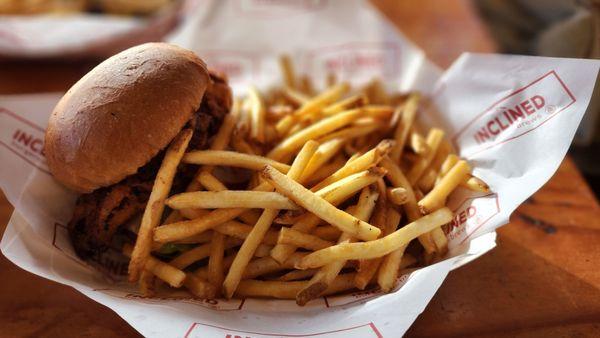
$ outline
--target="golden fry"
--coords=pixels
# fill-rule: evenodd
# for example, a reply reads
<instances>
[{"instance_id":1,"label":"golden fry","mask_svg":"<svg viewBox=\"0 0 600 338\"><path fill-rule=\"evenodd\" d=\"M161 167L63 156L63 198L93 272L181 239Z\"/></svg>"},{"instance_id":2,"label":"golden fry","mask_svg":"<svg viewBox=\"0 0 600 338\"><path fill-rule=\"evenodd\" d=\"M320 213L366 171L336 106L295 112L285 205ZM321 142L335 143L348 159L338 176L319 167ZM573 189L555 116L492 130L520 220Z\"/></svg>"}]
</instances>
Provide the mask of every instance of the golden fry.
<instances>
[{"instance_id":1,"label":"golden fry","mask_svg":"<svg viewBox=\"0 0 600 338\"><path fill-rule=\"evenodd\" d=\"M338 205L365 187L377 181L384 173L380 171L376 172L369 170L349 176L344 179L347 183L342 185L340 189L336 189L322 197L333 205ZM292 229L307 233L311 232L321 221L319 217L311 213L307 213L291 227ZM281 245L277 244L274 248L271 255L276 261L281 262L285 261L296 249L296 247L289 245Z\"/></svg>"},{"instance_id":2,"label":"golden fry","mask_svg":"<svg viewBox=\"0 0 600 338\"><path fill-rule=\"evenodd\" d=\"M409 224L389 235L373 241L357 243L345 243L339 244L311 253L302 259L296 267L300 269L314 268L322 266L337 260L364 259L369 259L383 256L405 245L422 234L426 233L451 221L453 214L448 208L444 207Z\"/></svg>"},{"instance_id":3,"label":"golden fry","mask_svg":"<svg viewBox=\"0 0 600 338\"><path fill-rule=\"evenodd\" d=\"M450 194L460 183L464 181L468 174L470 173L471 169L467 162L463 160L459 160L452 168L432 190L422 199L418 203L419 208L422 213L426 214L444 205L446 199Z\"/></svg>"},{"instance_id":4,"label":"golden fry","mask_svg":"<svg viewBox=\"0 0 600 338\"><path fill-rule=\"evenodd\" d=\"M332 183L350 175L367 169L378 164L381 159L389 153L395 143L391 140L382 140L375 148L353 160L354 161L349 161L341 168L333 174L310 189L313 191L317 191Z\"/></svg>"},{"instance_id":5,"label":"golden fry","mask_svg":"<svg viewBox=\"0 0 600 338\"><path fill-rule=\"evenodd\" d=\"M426 140L429 150L425 155L419 158L408 173L407 177L412 186L415 184L427 169L433 159L444 136L444 132L440 129L432 128L428 134Z\"/></svg>"},{"instance_id":6,"label":"golden fry","mask_svg":"<svg viewBox=\"0 0 600 338\"><path fill-rule=\"evenodd\" d=\"M282 55L279 59L279 65L285 86L291 88L295 88L297 83L296 75L294 69L293 65L289 56L290 55Z\"/></svg>"},{"instance_id":7,"label":"golden fry","mask_svg":"<svg viewBox=\"0 0 600 338\"><path fill-rule=\"evenodd\" d=\"M416 113L418 109L418 105L421 98L420 94L416 93L410 95L407 101L403 106L401 116L394 132L395 148L391 151L390 158L396 163L398 163L401 157L410 130L416 117Z\"/></svg>"},{"instance_id":8,"label":"golden fry","mask_svg":"<svg viewBox=\"0 0 600 338\"><path fill-rule=\"evenodd\" d=\"M380 234L380 230L363 221L360 220L338 209L322 198L313 193L298 183L282 174L274 168L267 165L261 173L262 177L275 186L275 188L298 204L332 225L361 239L366 240L373 240Z\"/></svg>"},{"instance_id":9,"label":"golden fry","mask_svg":"<svg viewBox=\"0 0 600 338\"><path fill-rule=\"evenodd\" d=\"M358 110L354 110L338 114L324 119L290 136L282 141L267 154L267 157L276 160L280 160L290 156L295 151L301 147L310 140L318 139L319 137L353 122L358 116L362 114L362 111Z\"/></svg>"},{"instance_id":10,"label":"golden fry","mask_svg":"<svg viewBox=\"0 0 600 338\"><path fill-rule=\"evenodd\" d=\"M217 192L209 191L187 192L172 196L166 200L166 204L173 209L205 208L205 209L228 208L247 208L251 209L256 208L267 209L265 208L292 210L297 210L298 206L285 197L278 193L274 192L250 191L240 191L226 190Z\"/></svg>"},{"instance_id":11,"label":"golden fry","mask_svg":"<svg viewBox=\"0 0 600 338\"><path fill-rule=\"evenodd\" d=\"M153 242L152 239L152 231L159 225L165 205L164 201L167 197L172 185L173 180L178 166L192 136L192 129L186 129L181 132L172 142L168 148L164 157L160 168L156 176L152 190L144 212L135 245L132 252L128 270L130 282L136 282L150 254Z\"/></svg>"},{"instance_id":12,"label":"golden fry","mask_svg":"<svg viewBox=\"0 0 600 338\"><path fill-rule=\"evenodd\" d=\"M301 306L305 305L309 301L321 295L329 286L338 275L346 263L345 259L327 264L320 268L316 274L311 279L296 295L296 303ZM361 220L368 220L374 210L379 194L370 190L369 187L365 187L361 192L358 203L355 207L347 208L352 210L346 210ZM355 240L347 233L342 233L338 240L337 244L344 243L349 243Z\"/></svg>"},{"instance_id":13,"label":"golden fry","mask_svg":"<svg viewBox=\"0 0 600 338\"><path fill-rule=\"evenodd\" d=\"M407 189L401 187L397 187L395 188L388 188L387 191L387 196L389 200L393 203L397 205L402 205L408 202L408 194Z\"/></svg>"},{"instance_id":14,"label":"golden fry","mask_svg":"<svg viewBox=\"0 0 600 338\"><path fill-rule=\"evenodd\" d=\"M259 156L246 154L230 151L217 151L207 150L205 151L195 151L187 153L183 158L183 162L193 164L204 165L227 166L243 168L254 170L259 170L267 164L272 166L283 173L287 173L289 166L271 159Z\"/></svg>"},{"instance_id":15,"label":"golden fry","mask_svg":"<svg viewBox=\"0 0 600 338\"><path fill-rule=\"evenodd\" d=\"M286 244L293 245L297 247L303 248L314 251L322 249L327 247L333 245L333 243L329 241L324 240L316 236L297 231L289 228L283 227L280 231L278 240L278 244Z\"/></svg>"},{"instance_id":16,"label":"golden fry","mask_svg":"<svg viewBox=\"0 0 600 338\"><path fill-rule=\"evenodd\" d=\"M252 230L245 239L236 256L223 283L224 296L228 299L232 297L241 279L245 269L257 248L265 236L274 219L277 215L279 211L278 209L265 208L262 214ZM299 178L306 165L318 147L318 143L313 141L306 143L294 161L288 173L288 176L282 175L292 181Z\"/></svg>"},{"instance_id":17,"label":"golden fry","mask_svg":"<svg viewBox=\"0 0 600 338\"><path fill-rule=\"evenodd\" d=\"M265 131L266 109L264 105L263 99L258 91L254 86L250 86L248 92L248 98L250 101L251 108L250 111L251 120L250 129L250 134L252 138L264 144L265 140Z\"/></svg>"}]
</instances>

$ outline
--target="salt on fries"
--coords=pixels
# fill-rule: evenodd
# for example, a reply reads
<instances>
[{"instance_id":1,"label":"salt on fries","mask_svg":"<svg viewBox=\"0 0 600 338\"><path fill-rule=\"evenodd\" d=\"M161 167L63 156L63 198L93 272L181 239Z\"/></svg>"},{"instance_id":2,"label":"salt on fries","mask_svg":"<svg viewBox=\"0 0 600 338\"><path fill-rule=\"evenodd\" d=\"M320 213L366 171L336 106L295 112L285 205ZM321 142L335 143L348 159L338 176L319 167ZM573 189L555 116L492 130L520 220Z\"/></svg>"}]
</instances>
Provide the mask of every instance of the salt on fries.
<instances>
[{"instance_id":1,"label":"salt on fries","mask_svg":"<svg viewBox=\"0 0 600 338\"><path fill-rule=\"evenodd\" d=\"M122 251L130 257L129 280L138 281L143 295L152 295L165 288L154 288L160 280L170 287L187 289L192 296L201 298L262 297L293 299L300 305L322 296L378 285L384 293L393 290L403 269L415 264L422 265L444 257L448 249L448 241L442 227L452 221L452 212L445 206L448 198L457 188L486 193L490 189L484 181L472 175L470 164L456 156L442 129L423 130L418 121L423 99L420 94L389 95L379 79L354 92L348 84L328 75L328 88L315 95L310 78L296 73L289 57L279 60L285 86L262 92L251 86L245 98L238 98L207 150L185 152L192 134L191 130L183 130L167 149L144 213L135 245L126 244ZM178 166L195 166L197 173L184 192L170 192ZM162 217L164 208L168 208L168 217Z\"/></svg>"}]
</instances>

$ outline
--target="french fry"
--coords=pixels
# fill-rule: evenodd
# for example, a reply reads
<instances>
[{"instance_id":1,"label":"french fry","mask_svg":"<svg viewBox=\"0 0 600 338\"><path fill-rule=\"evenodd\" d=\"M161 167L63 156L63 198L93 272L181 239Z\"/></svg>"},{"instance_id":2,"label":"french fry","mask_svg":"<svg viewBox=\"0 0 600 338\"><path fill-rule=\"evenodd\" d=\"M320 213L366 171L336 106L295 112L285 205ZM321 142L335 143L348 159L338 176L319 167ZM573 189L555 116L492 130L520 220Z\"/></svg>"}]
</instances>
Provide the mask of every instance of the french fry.
<instances>
[{"instance_id":1,"label":"french fry","mask_svg":"<svg viewBox=\"0 0 600 338\"><path fill-rule=\"evenodd\" d=\"M242 277L244 271L255 251L257 247L263 239L274 219L277 215L279 210L266 207L262 214L250 233L248 235L239 250L235 258L223 283L224 296L228 299L232 297ZM292 181L299 178L308 162L318 147L318 143L314 141L306 143L294 161L288 173L288 176L282 175ZM271 168L279 173L277 170L269 166Z\"/></svg>"},{"instance_id":2,"label":"french fry","mask_svg":"<svg viewBox=\"0 0 600 338\"><path fill-rule=\"evenodd\" d=\"M265 131L266 109L264 105L263 99L258 91L254 86L250 86L248 92L248 96L251 106L250 112L251 120L250 129L250 133L251 137L261 143L265 143Z\"/></svg>"},{"instance_id":3,"label":"french fry","mask_svg":"<svg viewBox=\"0 0 600 338\"><path fill-rule=\"evenodd\" d=\"M192 236L186 238L176 242L176 243L193 244L201 244L210 242L212 239L212 230L211 232L210 230L203 233ZM167 223L165 224L169 224L171 223Z\"/></svg>"},{"instance_id":4,"label":"french fry","mask_svg":"<svg viewBox=\"0 0 600 338\"><path fill-rule=\"evenodd\" d=\"M230 142L232 132L235 127L238 118L234 115L230 114L224 117L223 122L212 142L210 146L210 150L223 150ZM201 184L199 178L202 173L212 173L213 167L211 166L204 166L197 173L194 180L192 180L186 189L186 191L196 191L201 188ZM203 215L201 211L189 209L187 210L180 211L186 218L191 219L200 217Z\"/></svg>"},{"instance_id":5,"label":"french fry","mask_svg":"<svg viewBox=\"0 0 600 338\"><path fill-rule=\"evenodd\" d=\"M251 155L257 155L257 154L253 148L246 142L241 134L241 130L237 129L233 131L233 135L231 141L231 145L235 151L246 154Z\"/></svg>"},{"instance_id":6,"label":"french fry","mask_svg":"<svg viewBox=\"0 0 600 338\"><path fill-rule=\"evenodd\" d=\"M160 168L156 176L154 184L148 201L142 219L135 245L132 252L128 270L130 282L136 282L150 255L153 242L152 239L152 231L159 225L165 205L164 201L167 197L172 185L176 170L192 136L192 129L185 129L174 139L167 149Z\"/></svg>"},{"instance_id":7,"label":"french fry","mask_svg":"<svg viewBox=\"0 0 600 338\"><path fill-rule=\"evenodd\" d=\"M268 257L270 254L271 249L272 251L273 246L261 243L262 244L259 244L254 253L254 256L257 257L261 258L264 257Z\"/></svg>"},{"instance_id":8,"label":"french fry","mask_svg":"<svg viewBox=\"0 0 600 338\"><path fill-rule=\"evenodd\" d=\"M364 106L363 109L365 111L365 115L370 117L371 118L379 119L381 120L390 119L392 116L394 112L394 108L392 106L386 105L376 105L370 104Z\"/></svg>"},{"instance_id":9,"label":"french fry","mask_svg":"<svg viewBox=\"0 0 600 338\"><path fill-rule=\"evenodd\" d=\"M298 183L282 174L271 166L267 165L261 173L262 177L270 183L283 194L298 204L332 225L361 239L366 240L373 240L380 234L380 230L367 223L356 218L338 209L328 202L310 191Z\"/></svg>"},{"instance_id":10,"label":"french fry","mask_svg":"<svg viewBox=\"0 0 600 338\"><path fill-rule=\"evenodd\" d=\"M311 176L307 178L306 182L300 181L302 183L308 186L321 181L328 177L345 165L346 161L343 160L342 156L339 156L329 163L324 165L315 173Z\"/></svg>"},{"instance_id":11,"label":"french fry","mask_svg":"<svg viewBox=\"0 0 600 338\"><path fill-rule=\"evenodd\" d=\"M395 143L391 140L383 140L373 149L352 161L348 161L344 166L327 178L311 188L312 191L316 191L332 183L350 175L367 169L378 164L381 159L389 153Z\"/></svg>"},{"instance_id":12,"label":"french fry","mask_svg":"<svg viewBox=\"0 0 600 338\"><path fill-rule=\"evenodd\" d=\"M292 269L302 258L306 256L306 253L296 252L289 256L286 260L281 263L276 261L270 257L266 257L255 259L249 262L245 269L243 273L242 279L250 279L276 272L288 269Z\"/></svg>"},{"instance_id":13,"label":"french fry","mask_svg":"<svg viewBox=\"0 0 600 338\"><path fill-rule=\"evenodd\" d=\"M250 191L239 191L227 190L218 192L210 191L186 192L171 197L166 200L166 204L173 209L205 208L205 209L228 208L247 208L251 209L256 208L266 209L269 208L274 209L297 210L298 206L285 197L278 193L274 192Z\"/></svg>"},{"instance_id":14,"label":"french fry","mask_svg":"<svg viewBox=\"0 0 600 338\"><path fill-rule=\"evenodd\" d=\"M149 270L143 269L140 275L139 284L139 286L141 294L145 297L152 297L156 294L154 286L155 280L155 276Z\"/></svg>"},{"instance_id":15,"label":"french fry","mask_svg":"<svg viewBox=\"0 0 600 338\"><path fill-rule=\"evenodd\" d=\"M470 176L464 181L460 183L461 186L473 191L483 192L485 193L490 191L489 185L479 178L474 176Z\"/></svg>"},{"instance_id":16,"label":"french fry","mask_svg":"<svg viewBox=\"0 0 600 338\"><path fill-rule=\"evenodd\" d=\"M324 199L333 205L337 205L343 202L365 187L375 182L385 174L381 171L374 172L376 171L369 170L349 176L344 179L346 184L343 184L340 189L335 189L329 194L323 196ZM296 222L291 228L295 230L307 233L311 232L321 221L315 214L308 213ZM296 249L296 247L289 245L282 245L278 244L272 250L271 255L276 261L281 262L285 261Z\"/></svg>"},{"instance_id":17,"label":"french fry","mask_svg":"<svg viewBox=\"0 0 600 338\"><path fill-rule=\"evenodd\" d=\"M438 149L431 163L430 168L434 169L435 171L439 171L443 163L449 154L453 153L453 147L450 143L450 142L445 139L443 139L438 147Z\"/></svg>"},{"instance_id":18,"label":"french fry","mask_svg":"<svg viewBox=\"0 0 600 338\"><path fill-rule=\"evenodd\" d=\"M172 266L152 257L148 257L145 264L144 268L150 271L157 277L171 286L177 288L182 286L186 276L184 272Z\"/></svg>"},{"instance_id":19,"label":"french fry","mask_svg":"<svg viewBox=\"0 0 600 338\"><path fill-rule=\"evenodd\" d=\"M420 94L415 93L410 95L407 101L402 108L402 113L394 132L394 139L396 142L394 147L391 152L390 157L395 163L398 163L403 152L410 129L412 126L418 109L418 105L421 98Z\"/></svg>"},{"instance_id":20,"label":"french fry","mask_svg":"<svg viewBox=\"0 0 600 338\"><path fill-rule=\"evenodd\" d=\"M387 194L388 200L389 200L396 205L402 205L408 202L408 194L407 189L406 189L402 187L397 187L395 188L388 188L387 190Z\"/></svg>"},{"instance_id":21,"label":"french fry","mask_svg":"<svg viewBox=\"0 0 600 338\"><path fill-rule=\"evenodd\" d=\"M297 106L301 106L310 100L308 96L303 93L296 90L291 87L284 87L283 92L284 97L287 99ZM293 117L289 115L284 117L285 119L289 116L292 120L294 118Z\"/></svg>"},{"instance_id":22,"label":"french fry","mask_svg":"<svg viewBox=\"0 0 600 338\"><path fill-rule=\"evenodd\" d=\"M282 212L275 218L274 223L280 224L289 225L296 223L304 214L304 212L300 211L284 211L286 212Z\"/></svg>"},{"instance_id":23,"label":"french fry","mask_svg":"<svg viewBox=\"0 0 600 338\"><path fill-rule=\"evenodd\" d=\"M150 272L155 276L164 281L173 287L178 287L182 286L186 277L186 273L169 264L161 261L149 255L145 261L142 269L146 270ZM123 248L123 253L125 256L132 257L133 252L134 248L129 245L125 245Z\"/></svg>"},{"instance_id":24,"label":"french fry","mask_svg":"<svg viewBox=\"0 0 600 338\"><path fill-rule=\"evenodd\" d=\"M321 144L317 150L313 155L310 160L302 174L301 178L298 181L302 183L305 182L319 169L339 152L342 147L344 143L344 139L336 138L325 142Z\"/></svg>"},{"instance_id":25,"label":"french fry","mask_svg":"<svg viewBox=\"0 0 600 338\"><path fill-rule=\"evenodd\" d=\"M377 282L383 292L388 292L392 289L397 278L400 266L405 249L406 249L406 245L404 245L385 256L380 267L377 278Z\"/></svg>"},{"instance_id":26,"label":"french fry","mask_svg":"<svg viewBox=\"0 0 600 338\"><path fill-rule=\"evenodd\" d=\"M323 136L318 139L319 142L323 143L330 140L338 138L343 139L346 141L370 134L384 126L380 124L372 124L367 126L357 126L351 125L348 127L341 129L340 130Z\"/></svg>"},{"instance_id":27,"label":"french fry","mask_svg":"<svg viewBox=\"0 0 600 338\"><path fill-rule=\"evenodd\" d=\"M195 297L203 299L214 299L217 295L217 290L214 285L199 277L192 274L188 274L184 282L185 287L192 293Z\"/></svg>"},{"instance_id":28,"label":"french fry","mask_svg":"<svg viewBox=\"0 0 600 338\"><path fill-rule=\"evenodd\" d=\"M471 170L471 169L467 162L463 160L459 160L452 168L432 190L422 199L417 203L422 214L426 214L444 205L446 199L455 188L463 182Z\"/></svg>"},{"instance_id":29,"label":"french fry","mask_svg":"<svg viewBox=\"0 0 600 338\"><path fill-rule=\"evenodd\" d=\"M395 187L401 187L405 189L407 194L407 201L402 205L407 217L410 222L420 219L421 215L417 202L414 191L400 168L389 158L384 158L381 162L381 166L387 170L386 176ZM429 235L426 234L419 237L419 241L423 246L427 253L432 254L436 249L435 243L432 240Z\"/></svg>"},{"instance_id":30,"label":"french fry","mask_svg":"<svg viewBox=\"0 0 600 338\"><path fill-rule=\"evenodd\" d=\"M236 291L236 296L241 297L266 297L284 299L294 299L299 290L305 287L307 282L303 281L272 281L250 280L243 280ZM355 274L344 274L337 277L329 288L325 290L324 295L334 294L354 288L352 282Z\"/></svg>"},{"instance_id":31,"label":"french fry","mask_svg":"<svg viewBox=\"0 0 600 338\"><path fill-rule=\"evenodd\" d=\"M246 211L239 215L238 219L245 223L249 225L253 225L257 222L259 218L261 213L257 210L249 209L251 210L246 210Z\"/></svg>"},{"instance_id":32,"label":"french fry","mask_svg":"<svg viewBox=\"0 0 600 338\"><path fill-rule=\"evenodd\" d=\"M195 151L187 153L183 158L183 162L186 163L202 165L225 166L244 168L254 170L259 170L267 164L272 166L283 173L287 173L289 166L285 164L261 156L245 154L231 151L218 151L206 150L204 151Z\"/></svg>"},{"instance_id":33,"label":"french fry","mask_svg":"<svg viewBox=\"0 0 600 338\"><path fill-rule=\"evenodd\" d=\"M297 117L293 115L287 115L280 120L276 123L275 128L279 136L282 137L286 136L298 121Z\"/></svg>"},{"instance_id":34,"label":"french fry","mask_svg":"<svg viewBox=\"0 0 600 338\"><path fill-rule=\"evenodd\" d=\"M225 235L235 238L245 240L250 233L253 227L249 225L242 223L234 221L228 221L214 228L214 230ZM278 238L278 233L274 230L268 230L263 239L263 243L269 245L276 245Z\"/></svg>"},{"instance_id":35,"label":"french fry","mask_svg":"<svg viewBox=\"0 0 600 338\"><path fill-rule=\"evenodd\" d=\"M190 265L209 256L211 252L211 243L206 243L184 252L170 261L169 264L174 267L180 269L184 269ZM224 249L229 249L241 244L241 240L231 238L226 241L224 245Z\"/></svg>"},{"instance_id":36,"label":"french fry","mask_svg":"<svg viewBox=\"0 0 600 338\"><path fill-rule=\"evenodd\" d=\"M204 266L202 267L197 269L191 274L198 277L203 280L207 280L208 278L208 266ZM224 271L227 271L230 267L235 257L235 254L230 254L226 256L225 256L223 260L223 267Z\"/></svg>"},{"instance_id":37,"label":"french fry","mask_svg":"<svg viewBox=\"0 0 600 338\"><path fill-rule=\"evenodd\" d=\"M328 226L322 226L315 228L312 232L312 234L320 238L325 240L332 241L337 240L342 233L338 228L332 226L326 225Z\"/></svg>"},{"instance_id":38,"label":"french fry","mask_svg":"<svg viewBox=\"0 0 600 338\"><path fill-rule=\"evenodd\" d=\"M333 262L322 267L318 271L311 279L304 288L299 291L296 296L296 303L301 306L305 305L309 301L321 295L329 286L338 275L346 263L345 259ZM348 211L361 220L366 220L370 218L379 196L377 192L373 192L366 186L362 191L357 206ZM342 233L338 240L338 244L343 243L348 243L355 240L347 233Z\"/></svg>"},{"instance_id":39,"label":"french fry","mask_svg":"<svg viewBox=\"0 0 600 338\"><path fill-rule=\"evenodd\" d=\"M421 234L426 233L451 221L453 214L448 208L444 207L428 215L424 216L389 235L376 240L367 242L353 243L342 243L311 253L302 259L296 267L300 269L316 268L338 260L363 259L368 259L380 257L385 255L408 244L411 240L416 238Z\"/></svg>"},{"instance_id":40,"label":"french fry","mask_svg":"<svg viewBox=\"0 0 600 338\"><path fill-rule=\"evenodd\" d=\"M358 289L363 290L370 282L377 271L381 263L381 257L367 260L360 260L358 269L354 283ZM378 200L373 215L370 220L371 224L381 229L381 237L391 233L386 231L388 207L387 204L387 199L385 193L385 185L384 185L378 189L381 197Z\"/></svg>"},{"instance_id":41,"label":"french fry","mask_svg":"<svg viewBox=\"0 0 600 338\"><path fill-rule=\"evenodd\" d=\"M352 174L338 180L334 181L330 184L315 192L316 196L325 197L333 193L334 190L342 189L343 186L352 182L352 179L347 181L346 177L354 177ZM372 167L366 170L372 174L384 176L385 170L381 168L377 167Z\"/></svg>"},{"instance_id":42,"label":"french fry","mask_svg":"<svg viewBox=\"0 0 600 338\"><path fill-rule=\"evenodd\" d=\"M279 65L285 86L291 88L295 88L297 83L296 75L294 69L293 65L289 56L290 55L282 55L279 59Z\"/></svg>"},{"instance_id":43,"label":"french fry","mask_svg":"<svg viewBox=\"0 0 600 338\"><path fill-rule=\"evenodd\" d=\"M210 251L208 265L208 279L209 283L213 285L218 293L223 282L224 276L223 262L225 247L225 235L217 231L213 232L213 237L212 241L210 245Z\"/></svg>"},{"instance_id":44,"label":"french fry","mask_svg":"<svg viewBox=\"0 0 600 338\"><path fill-rule=\"evenodd\" d=\"M416 132L415 133L414 129L410 135L409 142L409 144L411 148L415 153L419 155L423 155L427 153L429 150L429 148L424 137L420 134Z\"/></svg>"},{"instance_id":45,"label":"french fry","mask_svg":"<svg viewBox=\"0 0 600 338\"><path fill-rule=\"evenodd\" d=\"M277 278L276 280L281 281L294 281L306 279L311 277L319 270L313 269L308 269L306 270L294 270L287 273Z\"/></svg>"},{"instance_id":46,"label":"french fry","mask_svg":"<svg viewBox=\"0 0 600 338\"><path fill-rule=\"evenodd\" d=\"M267 154L267 157L276 160L284 159L292 154L296 150L303 146L303 144L311 140L317 139L325 134L349 124L363 113L360 109L356 109L335 115L324 119L290 136L282 141Z\"/></svg>"},{"instance_id":47,"label":"french fry","mask_svg":"<svg viewBox=\"0 0 600 338\"><path fill-rule=\"evenodd\" d=\"M430 150L416 162L408 173L407 177L412 186L415 184L427 169L433 159L442 140L444 136L444 132L440 129L432 128L428 134L426 142Z\"/></svg>"},{"instance_id":48,"label":"french fry","mask_svg":"<svg viewBox=\"0 0 600 338\"><path fill-rule=\"evenodd\" d=\"M333 243L329 241L324 240L316 236L297 231L289 228L283 227L280 231L278 239L278 244L288 244L314 251L322 249L327 247L333 245Z\"/></svg>"},{"instance_id":49,"label":"french fry","mask_svg":"<svg viewBox=\"0 0 600 338\"><path fill-rule=\"evenodd\" d=\"M452 168L460 159L457 155L453 154L449 154L443 162L440 168L439 173L439 177L441 178L447 174Z\"/></svg>"},{"instance_id":50,"label":"french fry","mask_svg":"<svg viewBox=\"0 0 600 338\"><path fill-rule=\"evenodd\" d=\"M361 107L368 104L368 98L363 94L358 94L336 102L331 104L324 108L322 112L324 116L329 116L347 110Z\"/></svg>"},{"instance_id":51,"label":"french fry","mask_svg":"<svg viewBox=\"0 0 600 338\"><path fill-rule=\"evenodd\" d=\"M240 208L233 209L217 209L209 213L203 217L164 225L156 228L154 232L154 239L156 242L163 243L173 241L178 241L211 229L223 223L234 219L243 213L248 209Z\"/></svg>"},{"instance_id":52,"label":"french fry","mask_svg":"<svg viewBox=\"0 0 600 338\"><path fill-rule=\"evenodd\" d=\"M183 210L178 210L178 211L185 219L190 220L198 219L203 217L209 214L210 212L209 210L199 209L181 209ZM181 220L181 221L165 223L164 225L168 224L172 224L179 223L184 221L186 220Z\"/></svg>"},{"instance_id":53,"label":"french fry","mask_svg":"<svg viewBox=\"0 0 600 338\"><path fill-rule=\"evenodd\" d=\"M389 98L384 86L380 79L376 78L371 80L367 86L362 90L367 94L369 98L370 102L377 103L387 104L389 102Z\"/></svg>"},{"instance_id":54,"label":"french fry","mask_svg":"<svg viewBox=\"0 0 600 338\"><path fill-rule=\"evenodd\" d=\"M384 257L378 271L377 280L378 284L384 292L388 292L393 286L395 281L396 281L402 260L403 255L407 245L404 245L388 254L388 255ZM389 229L395 231L400 220L401 216L395 209L389 207L388 212L388 218L387 218Z\"/></svg>"},{"instance_id":55,"label":"french fry","mask_svg":"<svg viewBox=\"0 0 600 338\"><path fill-rule=\"evenodd\" d=\"M321 110L329 104L334 102L347 92L350 88L348 83L339 83L327 89L318 95L307 102L303 105L294 113L296 116L309 115Z\"/></svg>"},{"instance_id":56,"label":"french fry","mask_svg":"<svg viewBox=\"0 0 600 338\"><path fill-rule=\"evenodd\" d=\"M171 211L171 212L167 217L164 222L164 224L168 224L180 221L181 221L185 218L177 211Z\"/></svg>"},{"instance_id":57,"label":"french fry","mask_svg":"<svg viewBox=\"0 0 600 338\"><path fill-rule=\"evenodd\" d=\"M416 184L421 191L428 192L432 189L435 184L436 180L438 176L437 172L432 168L428 168Z\"/></svg>"},{"instance_id":58,"label":"french fry","mask_svg":"<svg viewBox=\"0 0 600 338\"><path fill-rule=\"evenodd\" d=\"M208 190L217 192L218 191L222 191L227 190L227 187L214 176L210 173L206 171L201 171L201 172L198 177L199 182Z\"/></svg>"}]
</instances>

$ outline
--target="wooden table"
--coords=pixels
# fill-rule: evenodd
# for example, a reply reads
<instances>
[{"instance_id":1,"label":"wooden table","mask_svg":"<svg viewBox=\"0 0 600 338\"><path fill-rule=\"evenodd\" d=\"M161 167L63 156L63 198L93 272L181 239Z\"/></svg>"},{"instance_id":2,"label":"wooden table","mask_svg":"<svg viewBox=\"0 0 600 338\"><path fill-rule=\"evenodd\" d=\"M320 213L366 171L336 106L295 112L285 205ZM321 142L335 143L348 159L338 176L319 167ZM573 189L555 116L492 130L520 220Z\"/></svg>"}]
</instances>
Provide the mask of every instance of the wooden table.
<instances>
[{"instance_id":1,"label":"wooden table","mask_svg":"<svg viewBox=\"0 0 600 338\"><path fill-rule=\"evenodd\" d=\"M451 273L424 312L410 329L407 336L451 336L478 335L510 337L552 336L599 336L600 325L600 206L571 160L567 158L552 179L513 215L511 223L499 230L498 247L474 262ZM25 272L0 256L2 279L0 286L0 336L126 336L137 336L136 332L114 313L71 289ZM467 1L444 1L426 0L397 2L380 0L374 2L405 34L423 48L432 60L445 68L463 51L487 52L495 49ZM16 62L0 63L0 94L64 90L95 64L95 61L67 62L44 61L36 63ZM5 198L0 196L0 228L2 232L12 210Z\"/></svg>"}]
</instances>

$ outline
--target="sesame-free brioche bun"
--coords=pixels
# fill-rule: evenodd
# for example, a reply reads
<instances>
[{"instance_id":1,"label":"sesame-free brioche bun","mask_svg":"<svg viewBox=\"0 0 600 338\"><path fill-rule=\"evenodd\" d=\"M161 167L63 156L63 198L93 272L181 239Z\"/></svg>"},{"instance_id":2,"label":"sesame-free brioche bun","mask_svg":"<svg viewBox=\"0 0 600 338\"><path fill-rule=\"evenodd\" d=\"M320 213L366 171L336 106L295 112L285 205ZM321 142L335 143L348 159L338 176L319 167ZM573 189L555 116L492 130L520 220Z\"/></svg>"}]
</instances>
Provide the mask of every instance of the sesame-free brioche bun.
<instances>
[{"instance_id":1,"label":"sesame-free brioche bun","mask_svg":"<svg viewBox=\"0 0 600 338\"><path fill-rule=\"evenodd\" d=\"M210 80L208 71L203 61L192 52L176 46L164 43L147 43L126 50L109 58L97 66L77 82L61 99L50 116L45 138L45 153L50 170L56 179L66 186L79 192L90 192L96 189L114 184L133 174L166 147L190 119L199 107Z\"/></svg>"}]
</instances>

